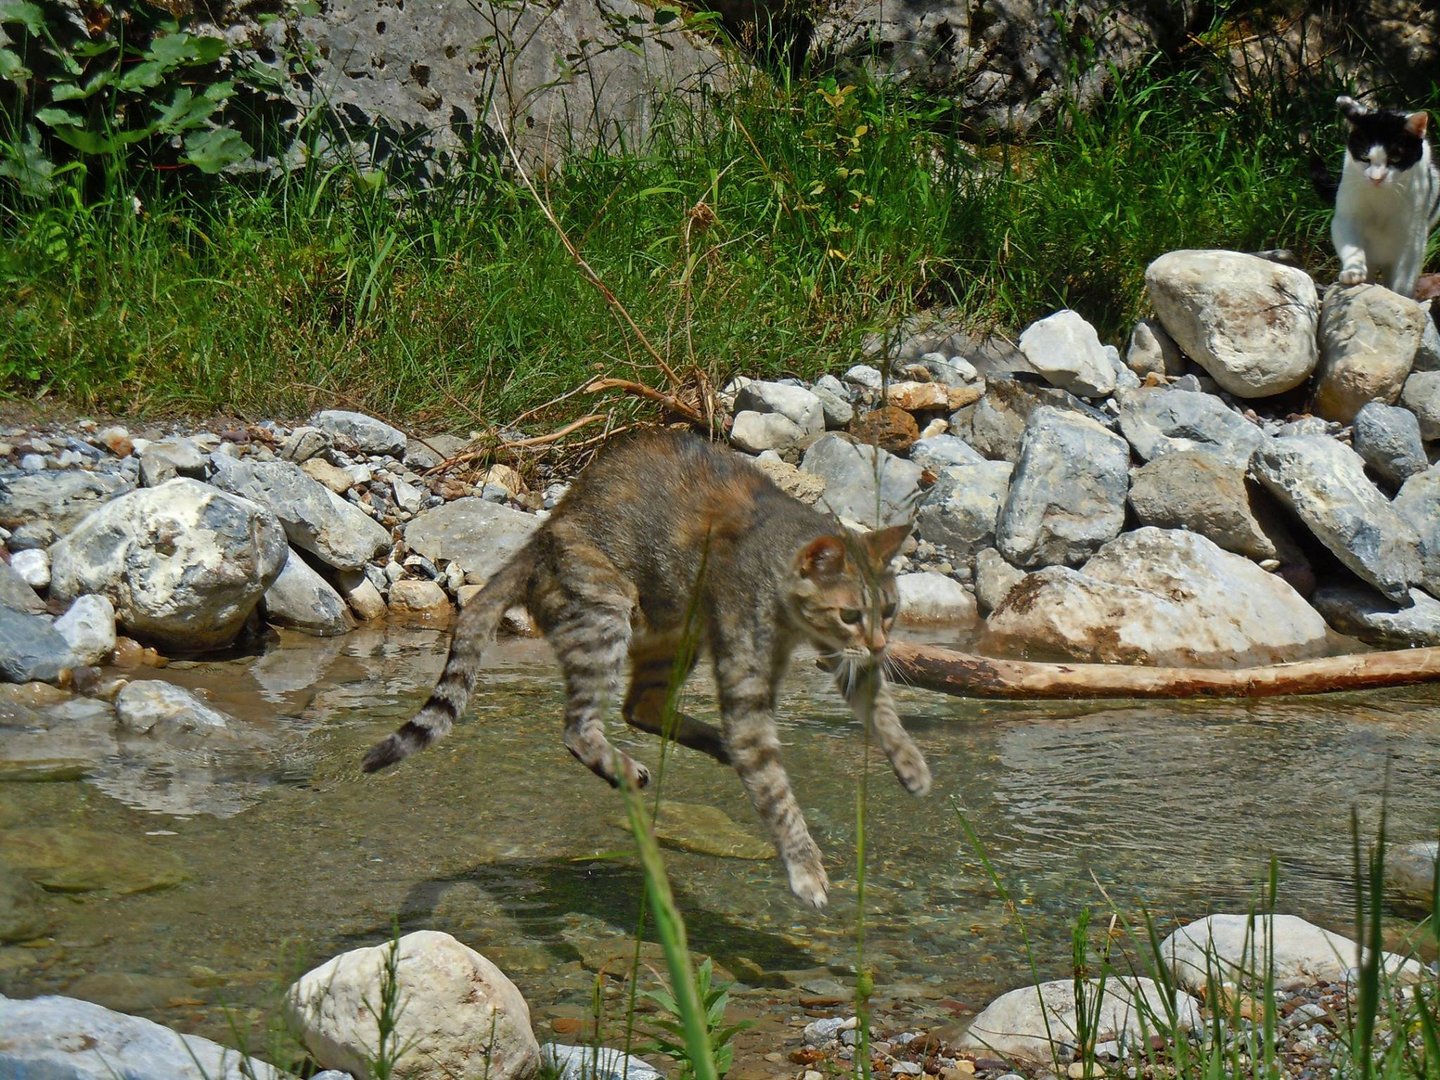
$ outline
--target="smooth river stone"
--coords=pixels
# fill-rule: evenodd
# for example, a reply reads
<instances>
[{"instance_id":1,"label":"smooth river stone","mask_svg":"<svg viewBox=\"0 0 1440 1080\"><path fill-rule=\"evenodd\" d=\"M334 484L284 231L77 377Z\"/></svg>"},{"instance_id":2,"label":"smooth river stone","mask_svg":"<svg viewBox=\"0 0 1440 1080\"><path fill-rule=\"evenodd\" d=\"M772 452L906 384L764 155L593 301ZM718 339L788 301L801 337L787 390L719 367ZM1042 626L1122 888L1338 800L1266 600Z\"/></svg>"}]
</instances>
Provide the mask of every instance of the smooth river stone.
<instances>
[{"instance_id":1,"label":"smooth river stone","mask_svg":"<svg viewBox=\"0 0 1440 1080\"><path fill-rule=\"evenodd\" d=\"M174 886L188 876L177 856L153 842L143 842L125 836L81 830L50 827L21 827L0 831L0 864L7 865L45 889L56 892L106 891L120 896Z\"/></svg>"},{"instance_id":2,"label":"smooth river stone","mask_svg":"<svg viewBox=\"0 0 1440 1080\"><path fill-rule=\"evenodd\" d=\"M688 852L736 859L765 860L775 857L775 849L770 842L744 829L720 809L711 806L664 800L654 827L656 838L662 845ZM616 826L630 832L627 820L616 820Z\"/></svg>"},{"instance_id":3,"label":"smooth river stone","mask_svg":"<svg viewBox=\"0 0 1440 1080\"><path fill-rule=\"evenodd\" d=\"M21 874L4 865L0 865L0 943L24 941L42 936L49 929L50 921L43 907L44 893Z\"/></svg>"}]
</instances>

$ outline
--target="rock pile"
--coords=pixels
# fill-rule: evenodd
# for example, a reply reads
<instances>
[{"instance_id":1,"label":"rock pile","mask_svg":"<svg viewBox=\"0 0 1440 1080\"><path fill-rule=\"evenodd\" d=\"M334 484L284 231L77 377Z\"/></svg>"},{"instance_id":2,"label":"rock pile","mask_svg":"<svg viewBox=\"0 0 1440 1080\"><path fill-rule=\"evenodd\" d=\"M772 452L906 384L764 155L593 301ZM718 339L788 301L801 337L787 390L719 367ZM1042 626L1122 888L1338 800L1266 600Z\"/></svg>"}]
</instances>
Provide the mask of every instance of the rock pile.
<instances>
[{"instance_id":1,"label":"rock pile","mask_svg":"<svg viewBox=\"0 0 1440 1080\"><path fill-rule=\"evenodd\" d=\"M1061 311L1024 330L1017 348L969 358L907 342L882 370L863 364L810 383L737 378L722 395L733 414L729 438L781 487L859 528L912 519L916 530L900 562L905 609L912 619L964 623L985 612L985 646L1011 654L1111 662L1236 666L1300 658L1337 648L1334 630L1379 645L1440 644L1440 470L1429 465L1440 430L1440 338L1427 307L1372 284L1320 293L1303 271L1236 252L1179 252L1159 257L1146 273L1156 316L1137 325L1123 357L1075 312ZM0 448L0 517L8 562L0 564L0 674L12 681L96 681L89 668L112 659L222 648L268 624L333 635L387 613L441 619L485 582L565 491L561 482L533 492L514 470L496 464L472 483L433 469L463 445L452 437L413 441L388 424L356 413L326 411L293 428L267 423L226 431L152 438L84 422L64 436L12 431Z\"/></svg>"}]
</instances>

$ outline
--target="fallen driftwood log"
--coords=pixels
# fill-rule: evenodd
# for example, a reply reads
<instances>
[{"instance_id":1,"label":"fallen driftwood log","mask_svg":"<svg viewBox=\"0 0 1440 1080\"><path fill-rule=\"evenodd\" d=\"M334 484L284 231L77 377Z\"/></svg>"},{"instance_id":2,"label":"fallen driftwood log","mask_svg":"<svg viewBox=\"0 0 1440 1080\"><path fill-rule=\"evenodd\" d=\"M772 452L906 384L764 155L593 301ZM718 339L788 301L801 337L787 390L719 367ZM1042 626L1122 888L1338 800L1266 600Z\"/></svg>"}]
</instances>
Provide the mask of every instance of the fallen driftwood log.
<instances>
[{"instance_id":1,"label":"fallen driftwood log","mask_svg":"<svg viewBox=\"0 0 1440 1080\"><path fill-rule=\"evenodd\" d=\"M1046 663L989 658L942 647L893 642L886 655L896 683L962 696L999 699L1254 697L1327 693L1411 684L1440 680L1440 647L1351 654L1268 666L1227 670L1082 663Z\"/></svg>"}]
</instances>

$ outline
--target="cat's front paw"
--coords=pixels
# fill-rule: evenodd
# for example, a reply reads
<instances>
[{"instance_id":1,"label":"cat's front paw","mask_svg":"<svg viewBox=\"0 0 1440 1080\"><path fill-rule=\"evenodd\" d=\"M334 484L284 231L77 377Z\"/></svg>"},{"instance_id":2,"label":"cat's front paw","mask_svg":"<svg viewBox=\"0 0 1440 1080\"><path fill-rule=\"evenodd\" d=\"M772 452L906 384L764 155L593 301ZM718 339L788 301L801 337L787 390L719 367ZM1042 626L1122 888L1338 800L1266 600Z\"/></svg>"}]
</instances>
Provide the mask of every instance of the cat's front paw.
<instances>
[{"instance_id":1,"label":"cat's front paw","mask_svg":"<svg viewBox=\"0 0 1440 1080\"><path fill-rule=\"evenodd\" d=\"M1338 283L1345 287L1363 284L1366 280L1368 271L1363 267L1349 267L1341 271L1338 277Z\"/></svg>"},{"instance_id":2,"label":"cat's front paw","mask_svg":"<svg viewBox=\"0 0 1440 1080\"><path fill-rule=\"evenodd\" d=\"M914 744L901 748L892 759L892 766L898 779L909 793L919 796L929 793L932 782L932 777L928 765L919 749Z\"/></svg>"},{"instance_id":3,"label":"cat's front paw","mask_svg":"<svg viewBox=\"0 0 1440 1080\"><path fill-rule=\"evenodd\" d=\"M816 859L792 863L787 866L790 887L793 894L803 901L818 909L826 906L828 899L828 877L818 859L818 853Z\"/></svg>"}]
</instances>

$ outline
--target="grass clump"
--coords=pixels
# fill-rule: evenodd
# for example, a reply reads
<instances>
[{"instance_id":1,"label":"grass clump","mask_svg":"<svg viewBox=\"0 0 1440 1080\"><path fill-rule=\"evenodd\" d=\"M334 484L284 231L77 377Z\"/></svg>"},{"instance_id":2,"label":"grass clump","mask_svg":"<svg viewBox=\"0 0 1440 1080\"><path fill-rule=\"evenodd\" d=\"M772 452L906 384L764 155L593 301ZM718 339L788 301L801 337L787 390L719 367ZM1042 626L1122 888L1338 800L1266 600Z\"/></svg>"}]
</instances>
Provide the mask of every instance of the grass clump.
<instances>
[{"instance_id":1,"label":"grass clump","mask_svg":"<svg viewBox=\"0 0 1440 1080\"><path fill-rule=\"evenodd\" d=\"M1142 273L1149 260L1174 247L1293 248L1315 261L1324 223L1291 131L1250 99L1231 100L1217 71L1156 63L1121 78L1098 110L1065 109L1054 125L1024 144L977 146L960 142L951 105L876 83L749 75L733 90L698 103L668 100L643 146L573 155L538 181L562 228L674 367L694 364L719 381L733 373L814 375L855 361L864 335L926 307L952 308L965 327L1014 331L1061 306L1074 307L1117 342L1144 308ZM343 164L312 163L272 180L223 176L180 187L168 176L130 170L88 171L61 171L43 196L0 183L0 387L12 395L49 394L82 409L299 415L318 405L346 404L401 420L496 425L579 385L597 372L642 374L650 360L576 269L562 242L506 161L478 153L463 171L425 191Z\"/></svg>"}]
</instances>

